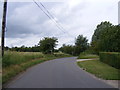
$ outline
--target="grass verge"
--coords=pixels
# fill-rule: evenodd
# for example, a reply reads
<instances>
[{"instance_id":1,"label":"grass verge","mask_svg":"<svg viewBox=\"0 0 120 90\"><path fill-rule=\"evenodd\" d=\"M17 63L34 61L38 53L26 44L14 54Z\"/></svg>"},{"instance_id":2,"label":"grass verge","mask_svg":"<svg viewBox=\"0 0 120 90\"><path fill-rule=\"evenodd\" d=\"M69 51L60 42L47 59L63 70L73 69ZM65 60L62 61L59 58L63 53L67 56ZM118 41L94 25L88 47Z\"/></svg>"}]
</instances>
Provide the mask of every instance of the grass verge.
<instances>
[{"instance_id":1,"label":"grass verge","mask_svg":"<svg viewBox=\"0 0 120 90\"><path fill-rule=\"evenodd\" d=\"M79 59L90 59L95 58L99 58L99 56L91 54L80 54L78 58Z\"/></svg>"},{"instance_id":2,"label":"grass verge","mask_svg":"<svg viewBox=\"0 0 120 90\"><path fill-rule=\"evenodd\" d=\"M81 53L80 54L78 57L78 59L88 59L99 58L99 56L94 54L91 54L91 52L86 51Z\"/></svg>"},{"instance_id":3,"label":"grass verge","mask_svg":"<svg viewBox=\"0 0 120 90\"><path fill-rule=\"evenodd\" d=\"M107 80L120 80L120 70L110 66L106 64L101 62L98 60L91 60L89 61L85 61L77 62L78 65L85 70L90 73L94 74L96 77L101 78Z\"/></svg>"},{"instance_id":4,"label":"grass verge","mask_svg":"<svg viewBox=\"0 0 120 90\"><path fill-rule=\"evenodd\" d=\"M3 60L2 76L2 84L4 84L10 80L12 78L21 72L26 70L28 68L34 65L50 60L58 58L66 57L70 57L70 55L61 53L51 54L44 55L40 53L31 53L25 52L27 53L23 52L7 52L5 55L4 59Z\"/></svg>"}]
</instances>

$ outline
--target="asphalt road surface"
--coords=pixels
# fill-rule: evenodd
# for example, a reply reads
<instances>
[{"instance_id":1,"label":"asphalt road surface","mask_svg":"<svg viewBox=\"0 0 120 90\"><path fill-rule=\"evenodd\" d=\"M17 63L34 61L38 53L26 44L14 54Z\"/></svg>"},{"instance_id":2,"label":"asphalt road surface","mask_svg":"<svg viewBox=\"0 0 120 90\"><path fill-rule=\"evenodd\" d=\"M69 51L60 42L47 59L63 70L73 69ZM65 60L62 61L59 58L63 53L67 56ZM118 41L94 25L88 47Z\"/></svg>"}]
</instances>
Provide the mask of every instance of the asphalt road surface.
<instances>
[{"instance_id":1,"label":"asphalt road surface","mask_svg":"<svg viewBox=\"0 0 120 90\"><path fill-rule=\"evenodd\" d=\"M37 65L30 68L25 72L21 75L20 75L14 80L9 83L7 87L10 88L114 88L107 84L91 76L91 75L79 68L76 63L76 58L74 57L67 57L69 58L65 58L57 59L45 62Z\"/></svg>"}]
</instances>

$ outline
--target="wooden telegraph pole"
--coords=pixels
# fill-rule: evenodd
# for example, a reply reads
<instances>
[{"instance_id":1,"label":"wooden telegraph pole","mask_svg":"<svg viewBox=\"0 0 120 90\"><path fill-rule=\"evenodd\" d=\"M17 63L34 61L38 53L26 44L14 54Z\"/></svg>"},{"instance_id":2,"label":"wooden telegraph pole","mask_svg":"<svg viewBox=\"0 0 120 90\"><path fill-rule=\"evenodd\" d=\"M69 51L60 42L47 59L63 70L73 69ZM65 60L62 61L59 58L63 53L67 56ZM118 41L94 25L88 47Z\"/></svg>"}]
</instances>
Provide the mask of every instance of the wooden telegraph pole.
<instances>
[{"instance_id":1,"label":"wooden telegraph pole","mask_svg":"<svg viewBox=\"0 0 120 90\"><path fill-rule=\"evenodd\" d=\"M4 41L5 33L6 23L6 19L7 7L7 0L4 0L3 12L2 25L2 31L1 44L1 48L2 58L4 55Z\"/></svg>"}]
</instances>

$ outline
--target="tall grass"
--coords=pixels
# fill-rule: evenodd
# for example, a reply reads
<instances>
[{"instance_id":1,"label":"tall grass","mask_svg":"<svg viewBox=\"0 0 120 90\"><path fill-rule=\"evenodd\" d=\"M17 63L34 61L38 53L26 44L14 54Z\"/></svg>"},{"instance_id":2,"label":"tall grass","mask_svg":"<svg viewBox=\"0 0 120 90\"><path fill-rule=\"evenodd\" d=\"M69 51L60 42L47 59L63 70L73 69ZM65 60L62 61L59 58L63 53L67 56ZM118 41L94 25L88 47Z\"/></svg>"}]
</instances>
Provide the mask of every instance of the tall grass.
<instances>
[{"instance_id":1,"label":"tall grass","mask_svg":"<svg viewBox=\"0 0 120 90\"><path fill-rule=\"evenodd\" d=\"M30 61L31 60L38 58L43 58L44 56L45 55L39 52L33 53L35 52L5 52L5 54L2 61L4 62L2 62L3 68L6 67L10 66L11 65L15 65L19 64Z\"/></svg>"}]
</instances>

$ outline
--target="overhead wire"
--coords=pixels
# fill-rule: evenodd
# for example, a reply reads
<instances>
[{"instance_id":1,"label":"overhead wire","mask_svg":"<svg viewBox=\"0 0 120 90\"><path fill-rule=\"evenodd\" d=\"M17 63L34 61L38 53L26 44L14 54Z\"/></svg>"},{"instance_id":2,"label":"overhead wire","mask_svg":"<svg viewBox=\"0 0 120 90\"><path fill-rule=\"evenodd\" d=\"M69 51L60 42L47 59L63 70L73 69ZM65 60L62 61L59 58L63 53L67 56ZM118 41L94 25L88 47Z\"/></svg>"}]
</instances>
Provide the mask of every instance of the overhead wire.
<instances>
[{"instance_id":1,"label":"overhead wire","mask_svg":"<svg viewBox=\"0 0 120 90\"><path fill-rule=\"evenodd\" d=\"M55 20L54 16L48 11L48 9L40 2L40 5L35 0L33 0L35 4L43 11L43 12L50 20L53 21L60 31L61 30L62 32L66 34L67 33L71 37L74 37L69 34L59 23L59 22ZM44 8L44 10L40 6L41 5ZM44 11L44 10L46 10ZM47 11L45 12L45 11ZM66 31L66 32L65 31Z\"/></svg>"},{"instance_id":2,"label":"overhead wire","mask_svg":"<svg viewBox=\"0 0 120 90\"><path fill-rule=\"evenodd\" d=\"M56 20L55 19L54 17L56 16L53 16L45 6L40 2L41 5L52 18L55 22L55 23L59 25L64 33L66 33L70 36L71 36L60 23ZM73 37L73 36L72 35L72 37Z\"/></svg>"}]
</instances>

